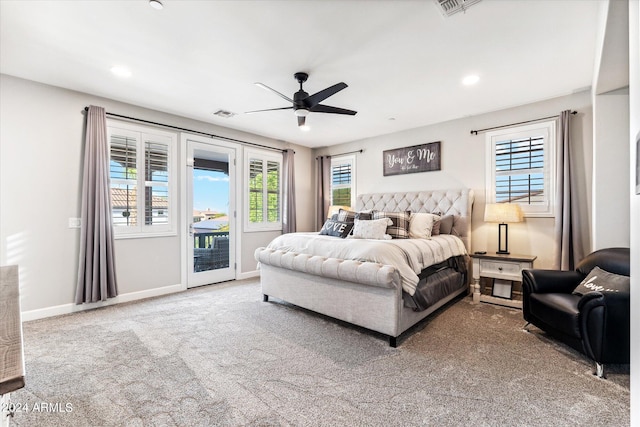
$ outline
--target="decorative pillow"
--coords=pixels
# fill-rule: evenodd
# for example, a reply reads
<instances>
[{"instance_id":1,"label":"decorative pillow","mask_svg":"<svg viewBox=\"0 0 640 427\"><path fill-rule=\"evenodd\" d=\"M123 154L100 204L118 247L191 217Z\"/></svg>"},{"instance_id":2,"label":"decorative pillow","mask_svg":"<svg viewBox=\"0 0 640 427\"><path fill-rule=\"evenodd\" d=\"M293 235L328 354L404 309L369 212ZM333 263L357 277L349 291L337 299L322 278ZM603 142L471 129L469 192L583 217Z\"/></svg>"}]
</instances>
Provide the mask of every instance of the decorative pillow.
<instances>
[{"instance_id":1,"label":"decorative pillow","mask_svg":"<svg viewBox=\"0 0 640 427\"><path fill-rule=\"evenodd\" d=\"M338 215L337 220L345 222L354 222L355 219L367 220L371 220L372 216L371 212L367 211L356 212L347 210L340 208Z\"/></svg>"},{"instance_id":2,"label":"decorative pillow","mask_svg":"<svg viewBox=\"0 0 640 427\"><path fill-rule=\"evenodd\" d=\"M356 216L356 212L351 211L340 208L338 214L338 221L345 222L354 222L355 216Z\"/></svg>"},{"instance_id":3,"label":"decorative pillow","mask_svg":"<svg viewBox=\"0 0 640 427\"><path fill-rule=\"evenodd\" d=\"M370 211L359 211L361 212L357 212L355 216L355 219L364 220L369 220L373 219L372 216L372 212Z\"/></svg>"},{"instance_id":4,"label":"decorative pillow","mask_svg":"<svg viewBox=\"0 0 640 427\"><path fill-rule=\"evenodd\" d=\"M410 211L400 212L391 212L373 211L373 219L390 218L393 222L393 224L387 227L386 233L397 239L404 239L409 238L409 228L411 212Z\"/></svg>"},{"instance_id":5,"label":"decorative pillow","mask_svg":"<svg viewBox=\"0 0 640 427\"><path fill-rule=\"evenodd\" d=\"M431 235L433 236L441 234L440 233L440 224L441 224L440 220L437 220L433 223Z\"/></svg>"},{"instance_id":6,"label":"decorative pillow","mask_svg":"<svg viewBox=\"0 0 640 427\"><path fill-rule=\"evenodd\" d=\"M433 226L435 222L441 218L437 215L426 213L412 213L410 217L409 232L409 238L418 238L429 239L431 238Z\"/></svg>"},{"instance_id":7,"label":"decorative pillow","mask_svg":"<svg viewBox=\"0 0 640 427\"><path fill-rule=\"evenodd\" d=\"M392 219L386 218L374 220L360 220L356 219L353 229L353 238L373 239L382 240L390 240L391 236L386 233L387 227L393 224Z\"/></svg>"},{"instance_id":8,"label":"decorative pillow","mask_svg":"<svg viewBox=\"0 0 640 427\"><path fill-rule=\"evenodd\" d=\"M435 221L434 224L431 235L446 234L451 234L453 226L454 218L451 214L446 216L441 216L439 220Z\"/></svg>"},{"instance_id":9,"label":"decorative pillow","mask_svg":"<svg viewBox=\"0 0 640 427\"><path fill-rule=\"evenodd\" d=\"M330 219L325 222L320 232L321 235L326 235L338 237L342 238L346 238L349 234L354 226L353 222L345 222L332 220Z\"/></svg>"},{"instance_id":10,"label":"decorative pillow","mask_svg":"<svg viewBox=\"0 0 640 427\"><path fill-rule=\"evenodd\" d=\"M591 271L579 285L574 289L573 294L581 296L588 292L594 291L605 292L611 292L630 291L630 278L627 276L619 275L605 271L596 266Z\"/></svg>"}]
</instances>

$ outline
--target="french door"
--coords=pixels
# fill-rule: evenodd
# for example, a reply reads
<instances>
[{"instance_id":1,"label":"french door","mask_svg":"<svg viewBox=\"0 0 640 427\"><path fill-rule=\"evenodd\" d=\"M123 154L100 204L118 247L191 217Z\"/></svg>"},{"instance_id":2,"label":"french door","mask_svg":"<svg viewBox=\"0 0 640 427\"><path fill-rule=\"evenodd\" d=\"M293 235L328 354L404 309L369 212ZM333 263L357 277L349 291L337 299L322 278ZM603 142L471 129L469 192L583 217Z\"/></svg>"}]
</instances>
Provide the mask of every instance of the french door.
<instances>
[{"instance_id":1,"label":"french door","mask_svg":"<svg viewBox=\"0 0 640 427\"><path fill-rule=\"evenodd\" d=\"M186 184L187 188L186 213L186 249L187 287L200 286L235 279L235 235L236 231L235 210L235 182L236 172L235 163L236 153L234 148L216 144L214 140L193 136L186 136Z\"/></svg>"}]
</instances>

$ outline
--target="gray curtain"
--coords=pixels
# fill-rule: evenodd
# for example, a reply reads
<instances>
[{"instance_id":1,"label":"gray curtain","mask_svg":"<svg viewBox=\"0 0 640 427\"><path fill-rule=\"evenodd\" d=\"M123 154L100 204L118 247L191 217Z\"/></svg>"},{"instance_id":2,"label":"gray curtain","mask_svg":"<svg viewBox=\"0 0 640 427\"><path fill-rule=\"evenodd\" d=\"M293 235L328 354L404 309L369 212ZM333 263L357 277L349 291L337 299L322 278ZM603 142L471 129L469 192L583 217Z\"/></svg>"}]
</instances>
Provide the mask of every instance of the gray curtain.
<instances>
[{"instance_id":1,"label":"gray curtain","mask_svg":"<svg viewBox=\"0 0 640 427\"><path fill-rule=\"evenodd\" d=\"M296 201L295 190L295 177L294 160L295 152L291 149L284 150L283 159L284 204L283 231L283 233L291 233L296 231L296 216L295 205Z\"/></svg>"},{"instance_id":2,"label":"gray curtain","mask_svg":"<svg viewBox=\"0 0 640 427\"><path fill-rule=\"evenodd\" d=\"M555 222L555 253L554 268L562 270L573 270L578 261L584 257L578 217L579 209L576 188L573 182L572 163L570 152L571 145L570 128L571 111L567 110L560 113L557 125L556 135L557 149L556 153L557 165L556 174L557 180Z\"/></svg>"},{"instance_id":3,"label":"gray curtain","mask_svg":"<svg viewBox=\"0 0 640 427\"><path fill-rule=\"evenodd\" d=\"M317 200L316 207L317 205L316 229L320 230L325 221L331 199L330 194L331 157L332 156L320 156L316 158L317 166Z\"/></svg>"},{"instance_id":4,"label":"gray curtain","mask_svg":"<svg viewBox=\"0 0 640 427\"><path fill-rule=\"evenodd\" d=\"M86 126L81 215L80 248L77 286L75 300L76 304L101 301L118 296L115 269L113 231L109 182L109 154L106 125L106 113L103 107L90 106L86 114Z\"/></svg>"}]
</instances>

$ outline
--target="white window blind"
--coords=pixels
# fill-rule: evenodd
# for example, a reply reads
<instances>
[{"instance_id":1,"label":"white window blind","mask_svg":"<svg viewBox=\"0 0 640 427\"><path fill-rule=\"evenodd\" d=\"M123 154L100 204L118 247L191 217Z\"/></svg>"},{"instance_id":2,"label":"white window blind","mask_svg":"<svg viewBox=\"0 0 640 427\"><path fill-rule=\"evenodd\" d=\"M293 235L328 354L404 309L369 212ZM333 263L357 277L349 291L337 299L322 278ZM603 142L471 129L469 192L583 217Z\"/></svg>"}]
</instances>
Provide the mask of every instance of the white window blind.
<instances>
[{"instance_id":1,"label":"white window blind","mask_svg":"<svg viewBox=\"0 0 640 427\"><path fill-rule=\"evenodd\" d=\"M350 206L355 207L355 156L342 156L331 159L331 205Z\"/></svg>"},{"instance_id":2,"label":"white window blind","mask_svg":"<svg viewBox=\"0 0 640 427\"><path fill-rule=\"evenodd\" d=\"M280 223L280 215L281 211L280 206L280 183L281 177L280 170L281 162L273 161L267 161L267 207L267 221L270 223Z\"/></svg>"},{"instance_id":3,"label":"white window blind","mask_svg":"<svg viewBox=\"0 0 640 427\"><path fill-rule=\"evenodd\" d=\"M263 163L262 159L254 159L249 160L249 223L261 223L264 221L263 196Z\"/></svg>"},{"instance_id":4,"label":"white window blind","mask_svg":"<svg viewBox=\"0 0 640 427\"><path fill-rule=\"evenodd\" d=\"M512 140L500 141L496 143L496 159L495 163L496 171L496 180L495 184L496 202L515 202L527 204L539 204L545 202L544 167L544 138L540 136Z\"/></svg>"},{"instance_id":5,"label":"white window blind","mask_svg":"<svg viewBox=\"0 0 640 427\"><path fill-rule=\"evenodd\" d=\"M551 216L553 212L553 204L555 192L555 181L554 177L555 167L555 121L498 130L487 134L487 153L489 173L487 179L487 203L515 203L520 204L525 216Z\"/></svg>"},{"instance_id":6,"label":"white window blind","mask_svg":"<svg viewBox=\"0 0 640 427\"><path fill-rule=\"evenodd\" d=\"M176 147L176 135L136 125L110 123L108 127L108 137L110 145L110 175L113 223L117 237L130 237L175 234L175 211L173 189L173 165Z\"/></svg>"},{"instance_id":7,"label":"white window blind","mask_svg":"<svg viewBox=\"0 0 640 427\"><path fill-rule=\"evenodd\" d=\"M168 205L169 199L169 150L166 144L145 140L145 225L165 224L169 223Z\"/></svg>"},{"instance_id":8,"label":"white window blind","mask_svg":"<svg viewBox=\"0 0 640 427\"><path fill-rule=\"evenodd\" d=\"M282 196L281 182L282 164L282 155L256 150L246 149L245 154L245 164L248 172L246 198L247 213L245 223L245 230L253 231L278 230L282 228L281 200Z\"/></svg>"},{"instance_id":9,"label":"white window blind","mask_svg":"<svg viewBox=\"0 0 640 427\"><path fill-rule=\"evenodd\" d=\"M112 212L114 227L125 227L137 225L137 141L134 135L127 136L120 134L112 134L110 140L110 150L111 154L110 165Z\"/></svg>"}]
</instances>

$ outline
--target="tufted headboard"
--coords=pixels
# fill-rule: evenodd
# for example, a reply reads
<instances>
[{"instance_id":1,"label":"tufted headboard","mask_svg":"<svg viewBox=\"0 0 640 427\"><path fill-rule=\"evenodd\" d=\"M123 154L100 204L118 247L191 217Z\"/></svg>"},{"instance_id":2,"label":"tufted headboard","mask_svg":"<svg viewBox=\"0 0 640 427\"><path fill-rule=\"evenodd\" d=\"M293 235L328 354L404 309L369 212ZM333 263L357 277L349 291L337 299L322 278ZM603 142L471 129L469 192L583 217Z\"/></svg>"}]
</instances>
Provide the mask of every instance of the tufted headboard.
<instances>
[{"instance_id":1,"label":"tufted headboard","mask_svg":"<svg viewBox=\"0 0 640 427\"><path fill-rule=\"evenodd\" d=\"M375 210L393 212L412 211L410 212L438 213L444 215L454 215L453 233L462 239L469 253L471 249L471 216L474 197L472 189L455 189L453 190L441 190L414 192L384 193L374 193L357 195L356 206L356 211L369 210Z\"/></svg>"}]
</instances>

